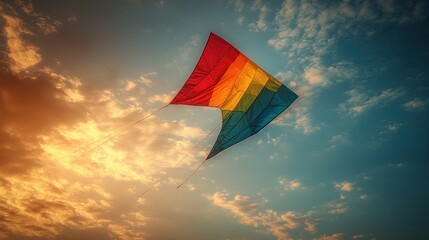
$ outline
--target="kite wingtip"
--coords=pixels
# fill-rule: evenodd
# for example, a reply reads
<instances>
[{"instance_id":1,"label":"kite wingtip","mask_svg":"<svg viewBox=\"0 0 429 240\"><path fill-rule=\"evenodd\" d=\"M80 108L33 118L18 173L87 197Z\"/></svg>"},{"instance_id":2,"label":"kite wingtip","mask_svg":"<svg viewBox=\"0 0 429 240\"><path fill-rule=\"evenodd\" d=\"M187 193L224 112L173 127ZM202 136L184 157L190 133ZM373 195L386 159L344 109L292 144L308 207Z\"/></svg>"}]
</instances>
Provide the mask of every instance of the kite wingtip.
<instances>
[{"instance_id":1,"label":"kite wingtip","mask_svg":"<svg viewBox=\"0 0 429 240\"><path fill-rule=\"evenodd\" d=\"M219 37L217 34L211 31L209 35L209 38L213 36L218 37Z\"/></svg>"}]
</instances>

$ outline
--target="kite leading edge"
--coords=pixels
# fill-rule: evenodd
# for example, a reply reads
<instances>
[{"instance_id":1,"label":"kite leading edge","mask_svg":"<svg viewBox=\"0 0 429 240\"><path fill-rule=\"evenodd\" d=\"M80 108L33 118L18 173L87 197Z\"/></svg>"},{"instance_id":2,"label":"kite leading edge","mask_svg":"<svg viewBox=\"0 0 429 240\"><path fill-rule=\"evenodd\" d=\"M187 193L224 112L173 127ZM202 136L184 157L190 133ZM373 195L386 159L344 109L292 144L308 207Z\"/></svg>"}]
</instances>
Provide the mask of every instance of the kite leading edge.
<instances>
[{"instance_id":1,"label":"kite leading edge","mask_svg":"<svg viewBox=\"0 0 429 240\"><path fill-rule=\"evenodd\" d=\"M215 107L222 110L222 128L214 145L206 159L206 161L229 147L257 133L291 105L298 96L274 77L267 73L229 43L211 32L203 52L193 72L170 104L178 104Z\"/></svg>"}]
</instances>

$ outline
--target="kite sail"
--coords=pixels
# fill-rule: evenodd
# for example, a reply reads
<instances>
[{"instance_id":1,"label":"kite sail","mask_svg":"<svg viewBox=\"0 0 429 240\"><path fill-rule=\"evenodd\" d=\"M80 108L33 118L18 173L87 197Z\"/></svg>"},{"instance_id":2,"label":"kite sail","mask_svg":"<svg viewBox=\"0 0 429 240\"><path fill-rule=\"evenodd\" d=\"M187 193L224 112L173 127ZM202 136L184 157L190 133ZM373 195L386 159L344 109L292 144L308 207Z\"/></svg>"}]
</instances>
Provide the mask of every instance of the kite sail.
<instances>
[{"instance_id":1,"label":"kite sail","mask_svg":"<svg viewBox=\"0 0 429 240\"><path fill-rule=\"evenodd\" d=\"M178 104L215 107L222 110L222 128L214 145L206 159L210 159L222 151L257 133L291 105L298 96L279 81L262 69L228 42L211 32L203 52L193 72L170 104Z\"/></svg>"}]
</instances>

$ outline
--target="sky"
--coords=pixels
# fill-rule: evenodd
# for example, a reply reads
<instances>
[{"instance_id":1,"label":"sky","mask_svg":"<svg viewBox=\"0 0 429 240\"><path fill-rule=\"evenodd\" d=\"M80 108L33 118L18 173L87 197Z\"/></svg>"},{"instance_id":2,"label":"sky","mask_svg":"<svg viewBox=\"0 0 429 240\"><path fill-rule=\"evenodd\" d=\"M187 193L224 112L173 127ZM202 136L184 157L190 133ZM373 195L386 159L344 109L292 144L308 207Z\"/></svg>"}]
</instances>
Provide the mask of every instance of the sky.
<instances>
[{"instance_id":1,"label":"sky","mask_svg":"<svg viewBox=\"0 0 429 240\"><path fill-rule=\"evenodd\" d=\"M429 96L429 3L425 1L376 0L338 1L295 0L255 1L236 0L200 1L147 0L27 1L0 1L0 239L155 239L262 240L429 239L427 227L429 189L425 185L428 176ZM172 105L155 112L170 102L187 79L197 62L210 32L216 33L300 96L288 109L260 132L211 159L181 188L176 188L205 158L215 141L221 117L220 109L179 105ZM137 124L132 123L151 115Z\"/></svg>"}]
</instances>

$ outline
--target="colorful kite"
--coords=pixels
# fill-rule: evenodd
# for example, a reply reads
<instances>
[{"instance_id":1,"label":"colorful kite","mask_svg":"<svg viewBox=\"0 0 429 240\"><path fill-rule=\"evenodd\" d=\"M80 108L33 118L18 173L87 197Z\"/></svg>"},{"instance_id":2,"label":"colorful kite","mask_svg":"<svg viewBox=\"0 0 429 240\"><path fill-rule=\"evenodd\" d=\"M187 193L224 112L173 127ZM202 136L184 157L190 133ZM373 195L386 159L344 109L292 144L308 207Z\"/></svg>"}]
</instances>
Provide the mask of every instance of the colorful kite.
<instances>
[{"instance_id":1,"label":"colorful kite","mask_svg":"<svg viewBox=\"0 0 429 240\"><path fill-rule=\"evenodd\" d=\"M206 160L211 158L231 146L257 133L286 109L297 98L296 94L253 62L229 43L215 34L211 33L201 56L193 72L170 104L179 104L199 106L206 106L220 108L222 112L222 128L216 141Z\"/></svg>"}]
</instances>

